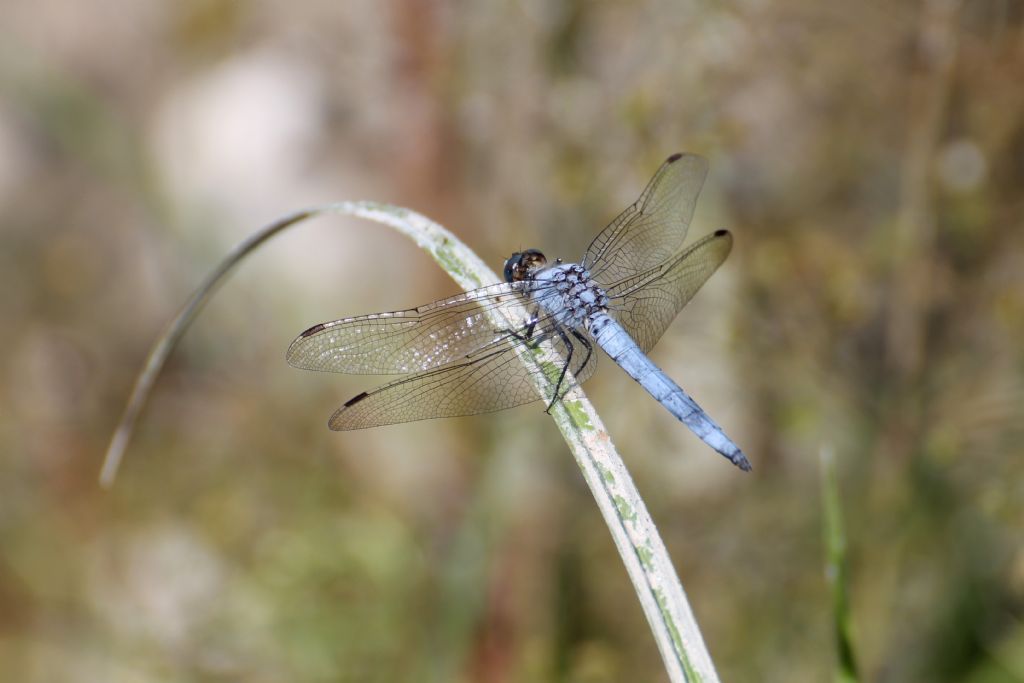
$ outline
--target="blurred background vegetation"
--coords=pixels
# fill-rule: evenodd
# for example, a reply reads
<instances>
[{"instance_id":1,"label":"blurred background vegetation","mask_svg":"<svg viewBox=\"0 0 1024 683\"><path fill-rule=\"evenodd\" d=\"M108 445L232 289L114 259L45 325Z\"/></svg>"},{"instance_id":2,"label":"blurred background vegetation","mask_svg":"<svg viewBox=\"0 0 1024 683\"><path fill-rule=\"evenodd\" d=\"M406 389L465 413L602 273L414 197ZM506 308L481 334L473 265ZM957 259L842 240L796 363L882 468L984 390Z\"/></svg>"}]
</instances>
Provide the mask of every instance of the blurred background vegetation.
<instances>
[{"instance_id":1,"label":"blurred background vegetation","mask_svg":"<svg viewBox=\"0 0 1024 683\"><path fill-rule=\"evenodd\" d=\"M310 324L347 315L404 308L456 292L453 283L417 248L383 228L356 220L322 219L275 240L225 286L193 327L159 383L112 493L95 484L102 453L150 343L201 278L234 242L283 213L323 200L370 199L410 206L451 228L493 265L523 246L571 258L638 193L665 155L684 150L706 155L712 168L692 229L697 236L725 226L736 234L735 252L665 336L653 355L744 447L756 469L745 477L704 446L607 361L588 387L665 537L723 681L820 681L830 679L836 657L822 533L819 451L834 449L849 543L850 608L856 660L865 681L1024 681L1024 5L1018 0L821 3L809 0L543 2L139 0L0 2L0 681L664 681L658 654L613 545L557 432L538 404L497 414L336 435L324 426L331 411L377 379L302 373L283 362L289 340Z\"/></svg>"}]
</instances>

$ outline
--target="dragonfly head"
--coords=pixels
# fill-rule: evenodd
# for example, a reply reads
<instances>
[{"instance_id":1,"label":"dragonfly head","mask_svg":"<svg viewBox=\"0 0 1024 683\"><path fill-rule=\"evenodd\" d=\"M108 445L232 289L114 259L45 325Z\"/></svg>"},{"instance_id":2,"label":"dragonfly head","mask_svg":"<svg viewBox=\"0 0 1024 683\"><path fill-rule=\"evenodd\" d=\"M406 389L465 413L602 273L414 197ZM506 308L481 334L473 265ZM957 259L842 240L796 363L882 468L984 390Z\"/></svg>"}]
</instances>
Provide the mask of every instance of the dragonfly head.
<instances>
[{"instance_id":1,"label":"dragonfly head","mask_svg":"<svg viewBox=\"0 0 1024 683\"><path fill-rule=\"evenodd\" d=\"M535 249L529 249L522 252L514 253L506 262L504 270L504 277L507 282L514 282L527 280L535 273L546 265L547 261L543 253Z\"/></svg>"}]
</instances>

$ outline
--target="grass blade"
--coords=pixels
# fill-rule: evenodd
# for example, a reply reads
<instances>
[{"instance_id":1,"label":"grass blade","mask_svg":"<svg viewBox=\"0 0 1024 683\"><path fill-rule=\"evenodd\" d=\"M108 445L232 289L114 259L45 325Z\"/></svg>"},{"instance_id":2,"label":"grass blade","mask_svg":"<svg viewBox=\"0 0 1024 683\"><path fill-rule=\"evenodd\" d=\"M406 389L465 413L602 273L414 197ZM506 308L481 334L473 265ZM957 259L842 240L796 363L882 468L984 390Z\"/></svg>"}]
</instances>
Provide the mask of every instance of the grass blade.
<instances>
[{"instance_id":1,"label":"grass blade","mask_svg":"<svg viewBox=\"0 0 1024 683\"><path fill-rule=\"evenodd\" d=\"M837 650L837 659L834 680L838 683L855 683L859 681L853 644L848 592L846 544L834 454L829 446L821 450L822 493L823 517L826 554L826 577L830 588L833 611L833 627Z\"/></svg>"},{"instance_id":2,"label":"grass blade","mask_svg":"<svg viewBox=\"0 0 1024 683\"><path fill-rule=\"evenodd\" d=\"M671 681L717 683L718 678L682 586L647 509L599 417L578 386L552 407L551 414L562 433L607 524L650 625ZM411 210L369 202L340 202L303 210L271 223L235 247L197 289L161 335L148 356L110 444L99 478L103 487L112 485L140 413L169 354L212 294L241 260L281 231L316 215L338 213L365 218L397 229L423 248L465 290L501 280L469 249L442 226ZM551 385L536 356L523 352L523 361L534 365L537 388L541 395L550 395Z\"/></svg>"}]
</instances>

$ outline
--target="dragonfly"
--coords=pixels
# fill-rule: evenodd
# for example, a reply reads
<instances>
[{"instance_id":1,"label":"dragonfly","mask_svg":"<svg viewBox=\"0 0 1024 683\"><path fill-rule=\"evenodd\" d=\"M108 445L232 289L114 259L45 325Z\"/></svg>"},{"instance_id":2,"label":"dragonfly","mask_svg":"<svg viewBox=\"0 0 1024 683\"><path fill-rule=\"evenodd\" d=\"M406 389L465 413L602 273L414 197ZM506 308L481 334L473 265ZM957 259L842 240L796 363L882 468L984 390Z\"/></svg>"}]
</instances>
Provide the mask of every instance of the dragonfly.
<instances>
[{"instance_id":1,"label":"dragonfly","mask_svg":"<svg viewBox=\"0 0 1024 683\"><path fill-rule=\"evenodd\" d=\"M405 375L348 400L330 416L329 428L339 431L502 410L542 399L523 354L544 349L555 358L548 411L576 384L590 379L597 365L596 345L699 438L745 472L752 468L742 451L683 389L647 357L674 318L729 255L733 240L728 230L718 230L688 246L683 246L709 163L698 155L678 153L668 157L637 199L592 240L581 260L571 264L558 259L551 263L536 248L514 253L504 264L504 281L407 310L369 314L316 324L298 335L285 354L290 365L303 369L354 374Z\"/></svg>"}]
</instances>

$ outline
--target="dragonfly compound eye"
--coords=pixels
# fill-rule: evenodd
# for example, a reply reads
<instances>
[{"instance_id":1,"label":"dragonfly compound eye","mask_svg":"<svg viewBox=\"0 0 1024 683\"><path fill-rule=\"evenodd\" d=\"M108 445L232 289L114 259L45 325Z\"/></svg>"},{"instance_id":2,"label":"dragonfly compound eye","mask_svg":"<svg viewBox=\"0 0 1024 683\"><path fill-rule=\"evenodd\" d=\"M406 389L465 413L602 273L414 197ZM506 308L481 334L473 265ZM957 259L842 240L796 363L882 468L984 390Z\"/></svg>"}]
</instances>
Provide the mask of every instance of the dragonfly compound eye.
<instances>
[{"instance_id":1,"label":"dragonfly compound eye","mask_svg":"<svg viewBox=\"0 0 1024 683\"><path fill-rule=\"evenodd\" d=\"M507 282L514 282L526 280L536 272L545 266L547 262L545 256L538 250L530 249L523 252L514 253L506 262L504 270L504 277Z\"/></svg>"}]
</instances>

